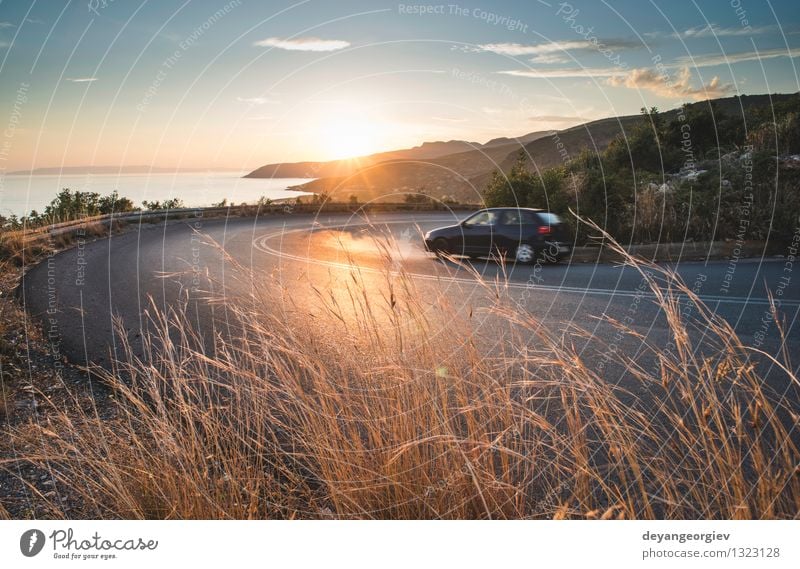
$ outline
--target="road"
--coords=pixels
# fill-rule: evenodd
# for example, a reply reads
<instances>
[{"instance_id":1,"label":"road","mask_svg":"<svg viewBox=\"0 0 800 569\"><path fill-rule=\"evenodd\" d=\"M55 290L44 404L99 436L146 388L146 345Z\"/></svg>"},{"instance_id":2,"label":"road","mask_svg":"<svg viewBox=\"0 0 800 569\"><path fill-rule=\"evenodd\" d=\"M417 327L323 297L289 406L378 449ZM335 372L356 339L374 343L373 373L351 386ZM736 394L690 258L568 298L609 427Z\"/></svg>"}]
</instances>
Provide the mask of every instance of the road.
<instances>
[{"instance_id":1,"label":"road","mask_svg":"<svg viewBox=\"0 0 800 569\"><path fill-rule=\"evenodd\" d=\"M273 300L272 311L284 310L288 289L294 306L312 306L317 300L314 289L338 289L355 268L373 294L381 294L389 256L389 270L406 270L417 286L429 317L437 319L436 293L443 292L459 310L471 310L489 303L487 288L477 285L475 272L490 281L501 278L520 310L528 311L556 333L574 325L590 331L593 337L608 343L614 330L597 318L606 315L625 322L657 345L667 345L670 339L666 322L637 270L608 264L568 263L557 265L502 266L491 260L460 264L433 258L421 250L420 232L456 221L463 213L381 214L366 218L346 215L285 215L260 218L204 219L197 217L177 222L144 224L121 234L67 250L46 260L26 273L20 292L28 312L50 337L53 348L77 364L97 363L104 366L119 353L122 339L115 332L115 317L121 322L127 340L138 350L142 331L147 325L143 312L152 303L163 309L178 305L185 296L204 297L195 290L212 291L225 301L212 306L200 300L196 314L197 325L205 335L219 329L220 307L233 305L256 287ZM779 293L790 353L800 353L800 332L797 320L800 309L800 278L787 271L784 258L759 260L683 262L671 266L715 312L729 321L746 344L758 343L766 352L777 353L781 342L776 325L769 321L768 293ZM475 324L484 327L487 353L491 349L492 323L488 317ZM374 237L393 239L387 254L379 254ZM634 354L641 347L626 339L615 348ZM436 333L448 333L449 321L437 322ZM237 264L254 271L243 281Z\"/></svg>"}]
</instances>

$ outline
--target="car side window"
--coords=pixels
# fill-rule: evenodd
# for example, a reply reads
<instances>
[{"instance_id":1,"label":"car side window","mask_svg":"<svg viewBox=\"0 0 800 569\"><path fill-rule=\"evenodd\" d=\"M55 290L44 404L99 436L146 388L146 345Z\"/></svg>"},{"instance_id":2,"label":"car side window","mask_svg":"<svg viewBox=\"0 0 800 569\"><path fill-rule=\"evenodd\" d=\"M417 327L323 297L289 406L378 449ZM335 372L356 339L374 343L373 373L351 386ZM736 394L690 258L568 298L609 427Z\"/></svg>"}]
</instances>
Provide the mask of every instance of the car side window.
<instances>
[{"instance_id":1,"label":"car side window","mask_svg":"<svg viewBox=\"0 0 800 569\"><path fill-rule=\"evenodd\" d=\"M504 219L503 223L507 225L523 225L536 224L538 220L535 217L535 215L528 211L516 210L506 210L504 213Z\"/></svg>"},{"instance_id":2,"label":"car side window","mask_svg":"<svg viewBox=\"0 0 800 569\"><path fill-rule=\"evenodd\" d=\"M522 225L522 218L521 213L517 210L506 210L504 213L504 219L503 223L506 225Z\"/></svg>"},{"instance_id":3,"label":"car side window","mask_svg":"<svg viewBox=\"0 0 800 569\"><path fill-rule=\"evenodd\" d=\"M497 212L491 211L484 211L476 214L464 222L466 225L473 226L489 226L497 224Z\"/></svg>"}]
</instances>

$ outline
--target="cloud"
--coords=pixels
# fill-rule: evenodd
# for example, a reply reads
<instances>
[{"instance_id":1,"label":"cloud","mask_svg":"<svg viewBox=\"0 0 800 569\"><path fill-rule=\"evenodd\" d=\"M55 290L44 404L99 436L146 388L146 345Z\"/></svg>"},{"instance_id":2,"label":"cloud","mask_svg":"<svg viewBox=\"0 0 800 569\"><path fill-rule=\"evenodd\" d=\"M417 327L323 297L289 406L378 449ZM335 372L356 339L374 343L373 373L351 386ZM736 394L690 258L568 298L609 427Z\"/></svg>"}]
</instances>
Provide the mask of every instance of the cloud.
<instances>
[{"instance_id":1,"label":"cloud","mask_svg":"<svg viewBox=\"0 0 800 569\"><path fill-rule=\"evenodd\" d=\"M562 64L571 62L570 58L565 55L559 54L540 54L530 59L530 61L534 63L545 64Z\"/></svg>"},{"instance_id":2,"label":"cloud","mask_svg":"<svg viewBox=\"0 0 800 569\"><path fill-rule=\"evenodd\" d=\"M79 77L77 78L66 78L65 77L66 81L77 83L84 83L97 81L99 79L96 77Z\"/></svg>"},{"instance_id":3,"label":"cloud","mask_svg":"<svg viewBox=\"0 0 800 569\"><path fill-rule=\"evenodd\" d=\"M776 48L766 50L731 53L711 54L705 54L693 56L682 56L675 60L675 66L683 66L706 67L721 65L725 65L748 61L755 61L783 57L800 57L800 48Z\"/></svg>"},{"instance_id":4,"label":"cloud","mask_svg":"<svg viewBox=\"0 0 800 569\"><path fill-rule=\"evenodd\" d=\"M6 28L15 27L14 24L11 23L6 21L0 21L0 29Z\"/></svg>"},{"instance_id":5,"label":"cloud","mask_svg":"<svg viewBox=\"0 0 800 569\"><path fill-rule=\"evenodd\" d=\"M726 37L749 36L778 33L779 27L774 25L756 26L748 26L722 27L713 23L711 24L693 27L682 31L663 32L659 31L645 33L646 36L653 37L670 37L680 39L684 39L714 37Z\"/></svg>"},{"instance_id":6,"label":"cloud","mask_svg":"<svg viewBox=\"0 0 800 569\"><path fill-rule=\"evenodd\" d=\"M620 39L607 39L598 41L582 40L568 40L529 45L516 43L501 43L481 44L471 51L486 51L504 55L517 56L550 54L568 51L583 51L604 49L617 50L631 49L640 46L636 42Z\"/></svg>"},{"instance_id":7,"label":"cloud","mask_svg":"<svg viewBox=\"0 0 800 569\"><path fill-rule=\"evenodd\" d=\"M612 76L608 78L607 83L612 86L646 90L666 98L688 98L696 100L702 100L721 97L731 93L735 90L732 85L722 83L716 75L708 83L697 88L691 86L691 74L688 67L682 67L674 78L660 74L650 69L634 69L622 76Z\"/></svg>"},{"instance_id":8,"label":"cloud","mask_svg":"<svg viewBox=\"0 0 800 569\"><path fill-rule=\"evenodd\" d=\"M325 40L313 37L287 39L283 39L275 37L271 37L266 39L255 42L253 45L263 47L272 47L292 51L301 51L324 52L340 50L350 46L350 42L342 40Z\"/></svg>"},{"instance_id":9,"label":"cloud","mask_svg":"<svg viewBox=\"0 0 800 569\"><path fill-rule=\"evenodd\" d=\"M590 77L608 77L625 74L625 70L621 68L604 68L577 67L573 68L556 68L540 69L518 70L511 70L499 71L498 73L519 77L538 78L574 78L579 77L583 78Z\"/></svg>"},{"instance_id":10,"label":"cloud","mask_svg":"<svg viewBox=\"0 0 800 569\"><path fill-rule=\"evenodd\" d=\"M481 111L486 114L499 114L503 112L503 110L498 108L488 107L483 107L482 106Z\"/></svg>"},{"instance_id":11,"label":"cloud","mask_svg":"<svg viewBox=\"0 0 800 569\"><path fill-rule=\"evenodd\" d=\"M45 22L41 20L33 18L26 18L25 21L26 22L33 24L43 25Z\"/></svg>"},{"instance_id":12,"label":"cloud","mask_svg":"<svg viewBox=\"0 0 800 569\"><path fill-rule=\"evenodd\" d=\"M274 100L266 97L238 97L237 95L236 99L237 101L253 105L262 105L275 102Z\"/></svg>"}]
</instances>

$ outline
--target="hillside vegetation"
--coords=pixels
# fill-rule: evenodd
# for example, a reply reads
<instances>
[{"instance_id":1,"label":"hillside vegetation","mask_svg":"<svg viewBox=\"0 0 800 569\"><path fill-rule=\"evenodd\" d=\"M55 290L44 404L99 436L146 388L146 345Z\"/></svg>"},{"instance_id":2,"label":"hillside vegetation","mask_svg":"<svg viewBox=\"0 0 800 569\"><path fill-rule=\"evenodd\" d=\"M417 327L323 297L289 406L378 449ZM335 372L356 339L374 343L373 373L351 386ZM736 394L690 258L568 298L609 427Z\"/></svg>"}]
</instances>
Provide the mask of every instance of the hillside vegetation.
<instances>
[{"instance_id":1,"label":"hillside vegetation","mask_svg":"<svg viewBox=\"0 0 800 569\"><path fill-rule=\"evenodd\" d=\"M730 239L769 239L776 243L787 242L797 229L800 202L800 95L795 96L743 97L737 113L730 99L687 105L667 113L648 108L622 133L615 135L602 150L586 148L572 155L574 144L569 136L582 126L563 133L562 140L571 145L562 163L542 168L537 140L516 156L508 171L496 170L483 193L488 206L518 205L544 208L571 218L570 209L596 222L621 242L637 242Z\"/></svg>"}]
</instances>

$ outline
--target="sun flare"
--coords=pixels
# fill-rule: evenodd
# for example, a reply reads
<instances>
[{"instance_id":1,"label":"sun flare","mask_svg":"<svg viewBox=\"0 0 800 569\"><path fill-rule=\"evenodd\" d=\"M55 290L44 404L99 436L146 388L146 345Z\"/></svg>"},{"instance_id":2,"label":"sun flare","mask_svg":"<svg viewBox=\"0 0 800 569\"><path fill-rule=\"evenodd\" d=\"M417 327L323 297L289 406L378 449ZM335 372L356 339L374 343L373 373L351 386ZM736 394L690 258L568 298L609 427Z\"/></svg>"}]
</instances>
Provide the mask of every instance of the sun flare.
<instances>
[{"instance_id":1,"label":"sun flare","mask_svg":"<svg viewBox=\"0 0 800 569\"><path fill-rule=\"evenodd\" d=\"M380 130L377 124L363 117L352 115L334 117L324 123L320 129L321 145L326 154L333 159L344 159L367 155L374 152L381 136Z\"/></svg>"}]
</instances>

